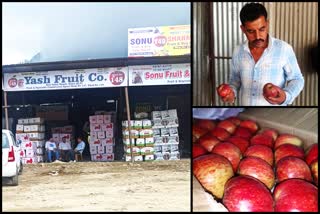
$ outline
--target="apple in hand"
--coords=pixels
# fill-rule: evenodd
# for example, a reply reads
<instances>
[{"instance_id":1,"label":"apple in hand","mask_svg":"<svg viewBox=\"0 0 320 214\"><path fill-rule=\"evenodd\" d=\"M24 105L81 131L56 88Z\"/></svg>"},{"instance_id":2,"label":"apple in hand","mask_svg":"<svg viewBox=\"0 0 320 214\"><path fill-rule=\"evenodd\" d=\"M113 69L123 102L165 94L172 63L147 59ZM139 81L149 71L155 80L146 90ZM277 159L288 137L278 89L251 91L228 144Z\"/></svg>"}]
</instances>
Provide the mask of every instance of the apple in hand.
<instances>
[{"instance_id":1,"label":"apple in hand","mask_svg":"<svg viewBox=\"0 0 320 214\"><path fill-rule=\"evenodd\" d=\"M227 84L222 84L218 86L217 89L218 95L221 97L225 97L232 93L232 88Z\"/></svg>"},{"instance_id":2,"label":"apple in hand","mask_svg":"<svg viewBox=\"0 0 320 214\"><path fill-rule=\"evenodd\" d=\"M242 157L241 152L238 147L231 143L225 142L221 142L214 147L211 153L218 154L228 159L232 165L234 172L238 171L237 170L237 168Z\"/></svg>"},{"instance_id":3,"label":"apple in hand","mask_svg":"<svg viewBox=\"0 0 320 214\"><path fill-rule=\"evenodd\" d=\"M274 156L273 158L273 153L272 149L264 145L253 145L249 147L244 154L245 157L255 157L260 158L267 162L270 166L273 166Z\"/></svg>"},{"instance_id":4,"label":"apple in hand","mask_svg":"<svg viewBox=\"0 0 320 214\"><path fill-rule=\"evenodd\" d=\"M278 184L275 188L273 194L275 205L275 212L318 212L318 188L314 185L310 183L300 179L288 179Z\"/></svg>"},{"instance_id":5,"label":"apple in hand","mask_svg":"<svg viewBox=\"0 0 320 214\"><path fill-rule=\"evenodd\" d=\"M216 197L220 199L222 198L224 191L225 184L234 174L231 163L224 157L220 155L214 154L210 154L208 155L204 155L194 159L193 162L193 173L198 180L205 189L211 193Z\"/></svg>"},{"instance_id":6,"label":"apple in hand","mask_svg":"<svg viewBox=\"0 0 320 214\"><path fill-rule=\"evenodd\" d=\"M263 90L263 95L265 98L272 97L276 98L279 97L279 92L278 87L272 84L272 83L268 83L264 85Z\"/></svg>"},{"instance_id":7,"label":"apple in hand","mask_svg":"<svg viewBox=\"0 0 320 214\"><path fill-rule=\"evenodd\" d=\"M284 144L280 146L275 150L275 155L274 153L275 159L275 163L276 165L278 161L285 157L292 156L290 157L295 157L299 158L303 160L304 158L304 153L303 149L297 146L290 144Z\"/></svg>"},{"instance_id":8,"label":"apple in hand","mask_svg":"<svg viewBox=\"0 0 320 214\"><path fill-rule=\"evenodd\" d=\"M273 212L274 208L273 209L274 202L271 194L267 187L260 181L250 176L237 176L232 178L226 183L225 188L223 199L223 204L225 205L229 212Z\"/></svg>"},{"instance_id":9,"label":"apple in hand","mask_svg":"<svg viewBox=\"0 0 320 214\"><path fill-rule=\"evenodd\" d=\"M254 157L246 157L240 161L238 169L238 174L243 175L251 176L259 180L263 183L271 190L275 183L275 176L272 168L267 162L260 158Z\"/></svg>"},{"instance_id":10,"label":"apple in hand","mask_svg":"<svg viewBox=\"0 0 320 214\"><path fill-rule=\"evenodd\" d=\"M276 175L278 182L280 182L284 180L292 178L296 178L303 179L307 181L312 181L311 173L310 169L304 160L299 159L299 158L287 156L279 160L276 166Z\"/></svg>"},{"instance_id":11,"label":"apple in hand","mask_svg":"<svg viewBox=\"0 0 320 214\"><path fill-rule=\"evenodd\" d=\"M308 165L310 165L312 161L315 161L313 160L318 159L318 144L316 143L314 144L312 144L308 149L306 153L305 160Z\"/></svg>"}]
</instances>

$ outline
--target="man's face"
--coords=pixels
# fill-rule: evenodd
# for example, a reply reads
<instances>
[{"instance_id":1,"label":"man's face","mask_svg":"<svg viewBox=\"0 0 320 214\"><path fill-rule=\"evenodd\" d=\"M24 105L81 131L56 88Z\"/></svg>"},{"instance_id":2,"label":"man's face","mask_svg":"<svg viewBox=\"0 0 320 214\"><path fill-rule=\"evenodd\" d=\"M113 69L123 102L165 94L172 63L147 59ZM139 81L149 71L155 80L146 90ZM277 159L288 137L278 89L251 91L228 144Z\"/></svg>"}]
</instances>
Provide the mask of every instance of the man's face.
<instances>
[{"instance_id":1,"label":"man's face","mask_svg":"<svg viewBox=\"0 0 320 214\"><path fill-rule=\"evenodd\" d=\"M243 24L245 25L241 25L241 28L243 32L246 36L249 42L250 47L253 47L257 48L266 47L267 43L267 39L269 27L269 23L268 22L265 18L264 16L260 16L259 18L251 22L248 21Z\"/></svg>"}]
</instances>

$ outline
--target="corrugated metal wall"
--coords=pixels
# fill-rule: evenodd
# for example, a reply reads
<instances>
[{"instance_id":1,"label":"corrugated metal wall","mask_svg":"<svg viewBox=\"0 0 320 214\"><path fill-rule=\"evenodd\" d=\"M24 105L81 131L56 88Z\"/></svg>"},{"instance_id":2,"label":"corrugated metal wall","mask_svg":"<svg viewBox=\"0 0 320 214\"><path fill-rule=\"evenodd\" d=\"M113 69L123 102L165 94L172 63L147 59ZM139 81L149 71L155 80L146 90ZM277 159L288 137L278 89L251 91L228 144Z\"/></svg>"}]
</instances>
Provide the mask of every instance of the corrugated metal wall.
<instances>
[{"instance_id":1,"label":"corrugated metal wall","mask_svg":"<svg viewBox=\"0 0 320 214\"><path fill-rule=\"evenodd\" d=\"M318 78L317 74L311 67L311 61L309 53L311 47L318 43L318 2L265 2L264 4L267 10L270 21L270 32L273 36L289 43L293 48L296 54L297 59L305 79L305 85L304 89L292 105L300 106L313 106L318 105ZM245 40L245 35L241 32L239 14L241 9L245 2L213 2L213 37L214 57L218 57L213 60L214 65L212 71L215 78L215 84L210 84L214 88L223 82L228 82L230 61L234 48ZM206 82L199 80L204 80L208 75L204 69L207 61L198 62L194 61L193 80L194 105L207 105L211 96L205 90L199 90L200 85L204 89ZM205 58L204 48L208 47L208 42L200 32L205 32L205 29L194 28L193 47L194 60L200 60ZM201 25L203 27L201 20L203 21L204 12L201 7L203 3L194 3L193 13L194 27ZM214 101L214 105L224 105L217 96Z\"/></svg>"}]
</instances>

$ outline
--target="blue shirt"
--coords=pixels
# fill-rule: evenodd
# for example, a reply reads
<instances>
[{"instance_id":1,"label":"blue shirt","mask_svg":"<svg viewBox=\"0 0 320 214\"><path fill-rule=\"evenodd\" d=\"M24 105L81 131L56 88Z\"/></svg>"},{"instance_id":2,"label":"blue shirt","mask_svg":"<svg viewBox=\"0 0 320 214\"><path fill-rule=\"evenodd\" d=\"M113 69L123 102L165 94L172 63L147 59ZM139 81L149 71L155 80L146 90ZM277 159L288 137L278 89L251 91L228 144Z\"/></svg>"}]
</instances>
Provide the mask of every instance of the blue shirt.
<instances>
[{"instance_id":1,"label":"blue shirt","mask_svg":"<svg viewBox=\"0 0 320 214\"><path fill-rule=\"evenodd\" d=\"M199 119L203 119L216 120L216 119L223 120L229 117L236 116L245 109L243 108L193 108L193 118Z\"/></svg>"},{"instance_id":2,"label":"blue shirt","mask_svg":"<svg viewBox=\"0 0 320 214\"><path fill-rule=\"evenodd\" d=\"M85 143L82 141L79 143L78 143L75 149L78 151L83 151L85 147Z\"/></svg>"},{"instance_id":3,"label":"blue shirt","mask_svg":"<svg viewBox=\"0 0 320 214\"><path fill-rule=\"evenodd\" d=\"M236 48L234 52L231 64L231 71L229 83L235 92L240 89L239 105L250 106L271 106L269 105L278 106L268 103L263 96L263 88L266 83L271 83L278 86L284 90L286 95L286 99L282 105L292 104L294 100L302 90L304 85L304 79L302 75L294 53L292 48L288 43L274 38L269 35L269 41L268 46L264 51L259 60L255 63L254 59L251 54L248 44L248 41Z\"/></svg>"}]
</instances>

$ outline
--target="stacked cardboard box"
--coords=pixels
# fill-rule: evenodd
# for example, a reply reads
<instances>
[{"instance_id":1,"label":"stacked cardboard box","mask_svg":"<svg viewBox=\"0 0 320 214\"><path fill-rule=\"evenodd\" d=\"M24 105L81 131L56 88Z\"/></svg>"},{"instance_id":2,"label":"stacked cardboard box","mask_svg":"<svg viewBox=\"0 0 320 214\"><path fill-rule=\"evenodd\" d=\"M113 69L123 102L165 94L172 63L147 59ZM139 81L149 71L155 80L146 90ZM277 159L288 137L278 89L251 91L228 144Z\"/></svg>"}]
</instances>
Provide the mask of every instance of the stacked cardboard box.
<instances>
[{"instance_id":1,"label":"stacked cardboard box","mask_svg":"<svg viewBox=\"0 0 320 214\"><path fill-rule=\"evenodd\" d=\"M21 143L20 146L21 150L20 155L22 159L23 164L43 162L44 161L45 147L44 149L45 143L44 139L45 137L45 127L43 118L38 117L36 118L30 118L18 119L18 123L16 127L16 141Z\"/></svg>"},{"instance_id":2,"label":"stacked cardboard box","mask_svg":"<svg viewBox=\"0 0 320 214\"><path fill-rule=\"evenodd\" d=\"M90 125L90 140L89 142L91 158L92 161L114 161L114 145L115 147L114 138L114 129L115 125L114 120L115 122L114 114L113 112L107 113L109 112L100 112L105 114L103 114L93 115L89 117Z\"/></svg>"},{"instance_id":3,"label":"stacked cardboard box","mask_svg":"<svg viewBox=\"0 0 320 214\"><path fill-rule=\"evenodd\" d=\"M155 160L176 160L180 159L179 146L179 138L178 129L179 125L176 108L171 110L161 111L155 111L151 112L154 141Z\"/></svg>"},{"instance_id":4,"label":"stacked cardboard box","mask_svg":"<svg viewBox=\"0 0 320 214\"><path fill-rule=\"evenodd\" d=\"M142 119L144 120L132 120L130 121L131 131L132 149L134 160L135 161L153 161L154 159L154 140L153 135L152 124L151 120L147 119ZM127 161L131 161L131 147L129 139L129 132L128 127L129 125L128 121L122 121L123 135L123 139L125 155L125 160Z\"/></svg>"},{"instance_id":5,"label":"stacked cardboard box","mask_svg":"<svg viewBox=\"0 0 320 214\"><path fill-rule=\"evenodd\" d=\"M75 135L74 137L75 130L74 126L70 125L62 127L55 127L51 129L52 137L53 138L55 142L62 142L62 138L65 137L66 137L66 141L71 143L75 141Z\"/></svg>"}]
</instances>

